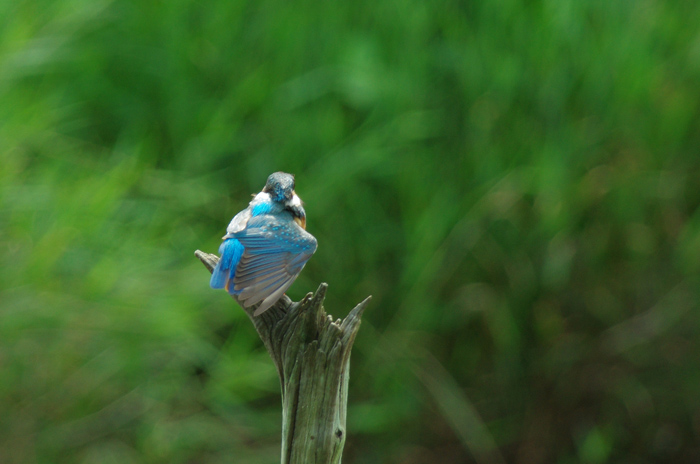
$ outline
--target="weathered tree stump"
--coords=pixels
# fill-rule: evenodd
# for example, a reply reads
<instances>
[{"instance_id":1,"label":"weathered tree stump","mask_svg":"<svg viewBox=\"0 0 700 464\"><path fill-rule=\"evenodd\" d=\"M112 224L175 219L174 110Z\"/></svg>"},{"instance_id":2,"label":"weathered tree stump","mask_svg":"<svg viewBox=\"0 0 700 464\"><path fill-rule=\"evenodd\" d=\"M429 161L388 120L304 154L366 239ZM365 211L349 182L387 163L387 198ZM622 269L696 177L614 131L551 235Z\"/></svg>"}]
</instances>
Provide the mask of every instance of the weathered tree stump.
<instances>
[{"instance_id":1,"label":"weathered tree stump","mask_svg":"<svg viewBox=\"0 0 700 464\"><path fill-rule=\"evenodd\" d=\"M326 314L322 306L328 285L322 282L314 295L310 293L299 302L293 302L285 294L276 304L258 317L252 316L257 306L245 309L277 368L281 383L282 403L282 464L340 464L346 436L346 411L348 395L349 364L352 346L359 328L362 314L371 297L367 298L352 309L345 319L333 321L331 316ZM197 250L195 254L211 273L218 262L218 256Z\"/></svg>"}]
</instances>

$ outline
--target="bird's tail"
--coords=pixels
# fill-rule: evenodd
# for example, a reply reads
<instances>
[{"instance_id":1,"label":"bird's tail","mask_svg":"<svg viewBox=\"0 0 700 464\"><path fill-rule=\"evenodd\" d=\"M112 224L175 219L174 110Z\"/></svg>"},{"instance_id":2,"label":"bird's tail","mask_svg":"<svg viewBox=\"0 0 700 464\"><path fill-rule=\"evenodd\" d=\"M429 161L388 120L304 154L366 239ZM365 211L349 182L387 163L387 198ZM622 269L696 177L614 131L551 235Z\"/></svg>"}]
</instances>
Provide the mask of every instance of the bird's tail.
<instances>
[{"instance_id":1,"label":"bird's tail","mask_svg":"<svg viewBox=\"0 0 700 464\"><path fill-rule=\"evenodd\" d=\"M222 243L219 249L221 257L214 270L210 282L210 286L215 289L227 288L228 292L233 294L233 285L228 285L235 275L235 270L240 260L244 250L243 246L236 238L229 238Z\"/></svg>"}]
</instances>

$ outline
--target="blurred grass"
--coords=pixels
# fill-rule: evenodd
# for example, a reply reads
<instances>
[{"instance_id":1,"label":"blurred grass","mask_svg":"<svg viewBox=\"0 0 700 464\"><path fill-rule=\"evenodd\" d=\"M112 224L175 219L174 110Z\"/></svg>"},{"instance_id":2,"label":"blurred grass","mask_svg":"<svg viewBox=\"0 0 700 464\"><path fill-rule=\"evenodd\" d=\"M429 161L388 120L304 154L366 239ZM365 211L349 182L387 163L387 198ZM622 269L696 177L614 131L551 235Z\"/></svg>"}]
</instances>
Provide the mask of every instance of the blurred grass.
<instances>
[{"instance_id":1,"label":"blurred grass","mask_svg":"<svg viewBox=\"0 0 700 464\"><path fill-rule=\"evenodd\" d=\"M331 285L326 308L338 318L369 293L374 296L353 356L346 462L372 463L551 462L696 462L700 457L700 386L698 288L700 269L700 88L699 7L689 2L418 2L286 3L274 0L256 2L21 1L0 3L0 455L0 462L74 463L131 462L278 462L280 406L276 373L244 315L222 293L211 291L193 250L215 251L228 221L276 169L294 173L320 248L289 293L295 299L325 280Z\"/></svg>"}]
</instances>

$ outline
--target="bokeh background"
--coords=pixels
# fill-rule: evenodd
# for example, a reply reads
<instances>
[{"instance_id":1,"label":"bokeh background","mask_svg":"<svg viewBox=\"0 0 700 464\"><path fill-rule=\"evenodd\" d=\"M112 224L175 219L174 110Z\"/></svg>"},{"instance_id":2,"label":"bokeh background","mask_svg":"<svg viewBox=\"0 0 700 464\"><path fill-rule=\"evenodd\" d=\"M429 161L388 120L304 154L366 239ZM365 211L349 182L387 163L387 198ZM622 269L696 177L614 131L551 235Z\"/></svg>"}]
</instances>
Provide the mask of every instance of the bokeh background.
<instances>
[{"instance_id":1,"label":"bokeh background","mask_svg":"<svg viewBox=\"0 0 700 464\"><path fill-rule=\"evenodd\" d=\"M224 292L209 289L208 275L193 250L216 252L227 223L274 170L293 172L320 247L288 294L296 300L328 281L327 312L340 318L369 294L373 296L352 356L346 463L700 463L700 116L700 2L570 0L285 2L279 1L16 0L0 2L0 463L279 463L281 410L277 374L245 314Z\"/></svg>"}]
</instances>

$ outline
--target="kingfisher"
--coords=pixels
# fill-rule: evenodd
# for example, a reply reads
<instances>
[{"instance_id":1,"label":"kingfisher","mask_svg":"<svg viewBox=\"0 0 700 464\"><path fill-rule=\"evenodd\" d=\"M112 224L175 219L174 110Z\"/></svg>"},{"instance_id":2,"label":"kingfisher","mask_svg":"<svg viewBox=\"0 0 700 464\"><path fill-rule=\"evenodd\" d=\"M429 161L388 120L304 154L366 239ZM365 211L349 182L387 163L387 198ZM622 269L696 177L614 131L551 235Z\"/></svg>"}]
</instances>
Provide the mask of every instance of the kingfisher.
<instances>
[{"instance_id":1,"label":"kingfisher","mask_svg":"<svg viewBox=\"0 0 700 464\"><path fill-rule=\"evenodd\" d=\"M228 226L219 251L221 257L212 274L210 286L215 289L225 288L245 309L258 304L253 316L260 315L276 303L295 280L317 247L317 239L306 231L306 214L301 200L295 191L295 180L292 174L276 172L269 176L263 190L255 196L247 208L236 214Z\"/></svg>"}]
</instances>

